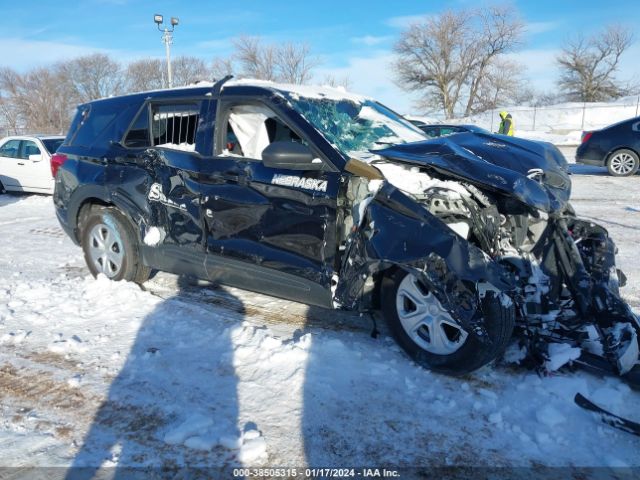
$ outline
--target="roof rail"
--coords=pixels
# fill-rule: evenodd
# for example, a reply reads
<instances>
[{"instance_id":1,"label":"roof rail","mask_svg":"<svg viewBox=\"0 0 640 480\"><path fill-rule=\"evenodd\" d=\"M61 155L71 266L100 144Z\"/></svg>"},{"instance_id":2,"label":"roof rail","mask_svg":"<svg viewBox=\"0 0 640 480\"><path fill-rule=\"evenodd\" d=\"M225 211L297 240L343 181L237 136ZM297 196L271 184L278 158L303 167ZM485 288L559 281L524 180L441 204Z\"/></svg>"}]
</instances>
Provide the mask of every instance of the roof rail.
<instances>
[{"instance_id":1,"label":"roof rail","mask_svg":"<svg viewBox=\"0 0 640 480\"><path fill-rule=\"evenodd\" d=\"M221 91L224 84L228 81L233 78L233 75L226 75L226 76L219 80L213 85L212 90L212 94L215 96L219 95Z\"/></svg>"}]
</instances>

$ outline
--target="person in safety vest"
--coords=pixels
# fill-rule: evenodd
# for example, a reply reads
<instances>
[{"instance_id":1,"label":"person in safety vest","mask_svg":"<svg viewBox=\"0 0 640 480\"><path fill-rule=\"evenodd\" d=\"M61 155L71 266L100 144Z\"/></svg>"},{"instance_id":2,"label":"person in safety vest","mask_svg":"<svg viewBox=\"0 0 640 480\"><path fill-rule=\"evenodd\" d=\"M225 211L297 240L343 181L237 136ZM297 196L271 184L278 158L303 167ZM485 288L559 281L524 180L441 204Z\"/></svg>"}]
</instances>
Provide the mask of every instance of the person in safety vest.
<instances>
[{"instance_id":1,"label":"person in safety vest","mask_svg":"<svg viewBox=\"0 0 640 480\"><path fill-rule=\"evenodd\" d=\"M512 117L507 111L500 111L501 122L497 133L506 135L510 136L514 136L514 125Z\"/></svg>"}]
</instances>

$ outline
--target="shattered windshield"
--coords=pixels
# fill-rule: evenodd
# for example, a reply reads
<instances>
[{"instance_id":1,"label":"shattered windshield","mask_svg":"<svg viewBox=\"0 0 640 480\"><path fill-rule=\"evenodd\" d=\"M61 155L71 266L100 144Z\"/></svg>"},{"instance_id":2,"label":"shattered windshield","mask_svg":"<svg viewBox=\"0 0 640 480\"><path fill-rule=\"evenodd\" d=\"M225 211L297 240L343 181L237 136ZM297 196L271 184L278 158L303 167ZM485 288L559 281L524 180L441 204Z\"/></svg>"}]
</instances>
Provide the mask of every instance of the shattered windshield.
<instances>
[{"instance_id":1,"label":"shattered windshield","mask_svg":"<svg viewBox=\"0 0 640 480\"><path fill-rule=\"evenodd\" d=\"M378 103L370 100L356 101L349 99L317 98L305 97L294 94L287 94L288 98L296 110L342 152L348 156L360 152L365 152L389 144L405 143L425 140L429 138L419 129L395 113Z\"/></svg>"}]
</instances>

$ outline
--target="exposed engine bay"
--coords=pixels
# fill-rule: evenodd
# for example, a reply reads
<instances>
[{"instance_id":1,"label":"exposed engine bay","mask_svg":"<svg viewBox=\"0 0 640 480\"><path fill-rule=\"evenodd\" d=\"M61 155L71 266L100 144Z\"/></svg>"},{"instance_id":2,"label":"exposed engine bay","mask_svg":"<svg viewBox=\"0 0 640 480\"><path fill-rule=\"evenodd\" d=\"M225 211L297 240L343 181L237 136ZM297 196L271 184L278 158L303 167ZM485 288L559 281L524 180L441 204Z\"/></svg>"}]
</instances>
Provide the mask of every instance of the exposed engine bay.
<instances>
[{"instance_id":1,"label":"exposed engine bay","mask_svg":"<svg viewBox=\"0 0 640 480\"><path fill-rule=\"evenodd\" d=\"M517 199L460 179L453 179L432 169L406 163L391 162L383 157L367 158L368 163L379 170L390 184L419 204L459 237L482 251L508 275L510 285L507 289L493 285L512 300L516 308L515 340L529 364L543 370L549 365L550 352L560 345L579 353L567 358L576 364L623 376L630 384L639 384L638 342L640 323L619 295L619 287L624 286L626 278L615 266L616 247L604 228L577 217L568 203L556 211L537 209ZM352 216L346 215L345 224L354 230L362 224L361 230L376 229L375 219L365 218L368 206L379 193L382 181L354 177L347 196L351 205Z\"/></svg>"}]
</instances>

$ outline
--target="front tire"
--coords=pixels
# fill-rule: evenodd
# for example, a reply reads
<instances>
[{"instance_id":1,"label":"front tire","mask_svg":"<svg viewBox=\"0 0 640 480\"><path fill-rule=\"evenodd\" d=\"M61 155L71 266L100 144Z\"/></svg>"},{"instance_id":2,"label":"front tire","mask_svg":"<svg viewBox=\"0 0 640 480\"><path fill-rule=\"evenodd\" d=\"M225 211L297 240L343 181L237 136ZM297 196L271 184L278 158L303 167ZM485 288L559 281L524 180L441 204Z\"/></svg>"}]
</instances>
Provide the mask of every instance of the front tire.
<instances>
[{"instance_id":1,"label":"front tire","mask_svg":"<svg viewBox=\"0 0 640 480\"><path fill-rule=\"evenodd\" d=\"M511 337L515 321L515 310L513 305L505 307L494 292L488 292L482 301L485 328L489 337L489 341L482 342L474 335L464 330L442 306L435 296L414 275L397 269L392 275L385 276L382 285L382 311L391 332L397 342L414 361L426 368L447 374L460 375L471 372L491 362L503 351Z\"/></svg>"},{"instance_id":2,"label":"front tire","mask_svg":"<svg viewBox=\"0 0 640 480\"><path fill-rule=\"evenodd\" d=\"M112 280L117 281L121 280L130 281L141 284L149 278L150 269L143 265L139 251L139 246L132 225L124 215L114 207L93 205L82 225L81 243L88 268L94 277L102 273Z\"/></svg>"},{"instance_id":3,"label":"front tire","mask_svg":"<svg viewBox=\"0 0 640 480\"><path fill-rule=\"evenodd\" d=\"M640 159L634 151L626 149L621 149L614 152L610 157L607 163L607 167L610 175L618 177L630 176L635 174L640 166Z\"/></svg>"}]
</instances>

